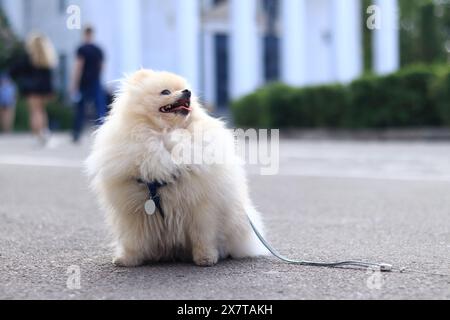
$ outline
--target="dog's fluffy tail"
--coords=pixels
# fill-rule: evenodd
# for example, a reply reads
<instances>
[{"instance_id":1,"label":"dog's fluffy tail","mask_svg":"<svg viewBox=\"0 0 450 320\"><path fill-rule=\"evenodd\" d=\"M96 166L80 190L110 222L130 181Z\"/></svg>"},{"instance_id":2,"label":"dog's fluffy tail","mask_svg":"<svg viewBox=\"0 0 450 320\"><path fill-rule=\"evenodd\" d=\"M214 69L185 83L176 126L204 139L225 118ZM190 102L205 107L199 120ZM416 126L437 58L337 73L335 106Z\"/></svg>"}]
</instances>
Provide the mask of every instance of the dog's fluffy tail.
<instances>
[{"instance_id":1,"label":"dog's fluffy tail","mask_svg":"<svg viewBox=\"0 0 450 320\"><path fill-rule=\"evenodd\" d=\"M234 244L232 250L231 254L233 258L240 258L261 256L270 254L269 252L259 239L253 230L246 216L246 223L248 223L248 230L245 241L240 241L236 239L237 243ZM246 207L246 214L261 235L264 235L264 228L260 213L252 206L250 205Z\"/></svg>"}]
</instances>

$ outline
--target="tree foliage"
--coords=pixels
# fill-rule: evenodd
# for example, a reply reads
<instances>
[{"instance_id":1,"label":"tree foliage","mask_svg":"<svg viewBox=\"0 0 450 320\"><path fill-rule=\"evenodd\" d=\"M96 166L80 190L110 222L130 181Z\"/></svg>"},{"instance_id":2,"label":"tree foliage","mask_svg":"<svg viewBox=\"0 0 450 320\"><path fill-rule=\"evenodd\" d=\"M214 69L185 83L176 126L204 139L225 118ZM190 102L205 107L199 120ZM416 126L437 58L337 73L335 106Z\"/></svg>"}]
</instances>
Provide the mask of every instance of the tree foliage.
<instances>
[{"instance_id":1,"label":"tree foliage","mask_svg":"<svg viewBox=\"0 0 450 320\"><path fill-rule=\"evenodd\" d=\"M402 66L420 63L444 63L450 60L450 0L398 0L399 5L400 49L400 60ZM366 72L372 71L372 36L371 32L368 28L364 28L364 63ZM373 0L363 0L363 5L364 15L367 19L367 14L366 10L373 2Z\"/></svg>"},{"instance_id":2,"label":"tree foliage","mask_svg":"<svg viewBox=\"0 0 450 320\"><path fill-rule=\"evenodd\" d=\"M450 39L450 0L399 0L400 12L400 28L401 62L403 66L415 63L429 63L446 62L448 58L447 44Z\"/></svg>"},{"instance_id":3,"label":"tree foliage","mask_svg":"<svg viewBox=\"0 0 450 320\"><path fill-rule=\"evenodd\" d=\"M4 13L0 7L0 71L8 69L8 67L19 54L23 50L23 46L13 32Z\"/></svg>"}]
</instances>

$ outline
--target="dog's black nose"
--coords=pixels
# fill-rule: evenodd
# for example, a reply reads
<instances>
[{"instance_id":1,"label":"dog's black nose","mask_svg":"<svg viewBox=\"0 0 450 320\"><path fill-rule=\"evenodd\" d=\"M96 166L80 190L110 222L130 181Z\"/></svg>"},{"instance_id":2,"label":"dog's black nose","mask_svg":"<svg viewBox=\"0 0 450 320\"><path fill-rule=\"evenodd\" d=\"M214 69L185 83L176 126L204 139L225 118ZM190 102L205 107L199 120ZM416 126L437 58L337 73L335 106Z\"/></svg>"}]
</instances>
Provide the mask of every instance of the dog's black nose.
<instances>
[{"instance_id":1,"label":"dog's black nose","mask_svg":"<svg viewBox=\"0 0 450 320\"><path fill-rule=\"evenodd\" d=\"M186 89L187 90L182 91L183 95L182 97L186 99L192 98L191 97L192 94L190 90Z\"/></svg>"}]
</instances>

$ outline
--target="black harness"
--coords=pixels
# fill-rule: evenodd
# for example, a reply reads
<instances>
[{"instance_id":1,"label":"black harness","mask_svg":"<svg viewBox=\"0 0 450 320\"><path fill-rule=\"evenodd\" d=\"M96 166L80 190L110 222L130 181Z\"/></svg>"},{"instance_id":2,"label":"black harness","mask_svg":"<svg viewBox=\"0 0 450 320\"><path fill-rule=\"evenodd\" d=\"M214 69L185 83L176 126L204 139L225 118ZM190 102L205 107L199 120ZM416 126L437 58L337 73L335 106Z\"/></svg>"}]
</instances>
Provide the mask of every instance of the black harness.
<instances>
[{"instance_id":1,"label":"black harness","mask_svg":"<svg viewBox=\"0 0 450 320\"><path fill-rule=\"evenodd\" d=\"M152 200L155 204L156 208L159 212L162 218L164 219L165 215L161 205L161 199L158 191L159 191L160 188L167 186L167 182L161 182L163 183L156 181L150 182L146 182L141 179L139 179L136 181L140 184L145 184L148 190L149 194L149 199L147 200Z\"/></svg>"}]
</instances>

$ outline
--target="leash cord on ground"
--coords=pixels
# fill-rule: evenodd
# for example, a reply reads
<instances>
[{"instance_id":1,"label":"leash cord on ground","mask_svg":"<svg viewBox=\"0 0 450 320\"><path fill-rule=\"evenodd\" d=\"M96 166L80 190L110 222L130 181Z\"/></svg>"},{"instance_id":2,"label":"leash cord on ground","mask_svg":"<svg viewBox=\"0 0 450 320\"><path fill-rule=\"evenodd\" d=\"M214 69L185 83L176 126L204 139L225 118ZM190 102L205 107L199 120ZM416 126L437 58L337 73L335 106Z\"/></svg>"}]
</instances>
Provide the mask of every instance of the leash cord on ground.
<instances>
[{"instance_id":1,"label":"leash cord on ground","mask_svg":"<svg viewBox=\"0 0 450 320\"><path fill-rule=\"evenodd\" d=\"M333 268L342 267L350 267L371 268L375 268L383 272L389 272L393 270L392 265L385 263L375 263L359 261L343 261L331 263L316 262L296 260L290 259L278 253L265 239L260 233L249 217L247 217L253 230L261 242L269 251L273 255L279 259L285 262L292 264L305 265L303 266L325 267Z\"/></svg>"}]
</instances>

